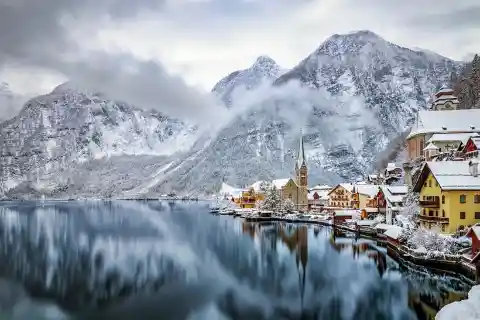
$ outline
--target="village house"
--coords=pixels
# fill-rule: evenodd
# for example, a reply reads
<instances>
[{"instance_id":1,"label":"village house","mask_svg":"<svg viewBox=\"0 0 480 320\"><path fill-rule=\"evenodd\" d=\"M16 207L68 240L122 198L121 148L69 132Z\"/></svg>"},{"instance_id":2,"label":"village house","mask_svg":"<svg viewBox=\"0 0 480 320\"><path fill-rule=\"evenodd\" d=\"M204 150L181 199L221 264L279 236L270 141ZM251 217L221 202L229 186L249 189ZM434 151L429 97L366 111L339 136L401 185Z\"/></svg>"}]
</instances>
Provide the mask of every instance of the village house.
<instances>
[{"instance_id":1,"label":"village house","mask_svg":"<svg viewBox=\"0 0 480 320\"><path fill-rule=\"evenodd\" d=\"M419 218L421 226L427 228L431 228L439 225L442 233L452 234L480 222L480 177L478 173L479 166L477 158L469 161L443 161L427 162L423 167L418 179L415 184L413 190L420 193L420 209Z\"/></svg>"},{"instance_id":2,"label":"village house","mask_svg":"<svg viewBox=\"0 0 480 320\"><path fill-rule=\"evenodd\" d=\"M384 183L387 184L391 184L401 179L403 175L403 171L400 165L398 165L394 163L389 163L384 171Z\"/></svg>"},{"instance_id":3,"label":"village house","mask_svg":"<svg viewBox=\"0 0 480 320\"><path fill-rule=\"evenodd\" d=\"M333 208L353 208L353 202L352 204L353 196L352 198L354 185L347 183L342 183L335 186L328 194L329 198L328 203L328 207Z\"/></svg>"},{"instance_id":4,"label":"village house","mask_svg":"<svg viewBox=\"0 0 480 320\"><path fill-rule=\"evenodd\" d=\"M330 186L326 185L317 185L309 190L308 197L308 204L309 210L318 211L319 211L325 207L328 206L328 201L329 199L328 194L332 188Z\"/></svg>"},{"instance_id":5,"label":"village house","mask_svg":"<svg viewBox=\"0 0 480 320\"><path fill-rule=\"evenodd\" d=\"M480 157L479 156L480 144L480 136L471 136L465 143L461 150L463 155L465 159L476 158Z\"/></svg>"},{"instance_id":6,"label":"village house","mask_svg":"<svg viewBox=\"0 0 480 320\"><path fill-rule=\"evenodd\" d=\"M437 147L439 152L445 152L458 146L459 142L464 141L465 135L454 137L451 134L478 134L480 131L480 109L463 109L457 110L458 102L457 97L453 94L453 90L448 88L443 88L435 94L432 105L431 110L422 110L418 112L410 133L407 137L407 141L408 161L413 161L416 159L424 156L424 150L428 143L432 143ZM449 134L449 136L440 137L439 134Z\"/></svg>"},{"instance_id":7,"label":"village house","mask_svg":"<svg viewBox=\"0 0 480 320\"><path fill-rule=\"evenodd\" d=\"M436 134L455 134L464 133L478 134L480 131L480 109L461 109L463 110L440 111L419 111L414 124L410 133L407 137L407 144L408 160L411 161L424 156L424 150L429 140ZM440 150L439 146L439 152L444 152L449 151L448 148Z\"/></svg>"},{"instance_id":8,"label":"village house","mask_svg":"<svg viewBox=\"0 0 480 320\"><path fill-rule=\"evenodd\" d=\"M380 199L378 204L380 209L378 210L382 213L385 213L386 224L394 224L395 218L400 212L402 210L404 201L408 193L408 188L406 185L396 186L382 185L377 196Z\"/></svg>"},{"instance_id":9,"label":"village house","mask_svg":"<svg viewBox=\"0 0 480 320\"><path fill-rule=\"evenodd\" d=\"M468 231L466 235L472 240L472 250L471 254L472 258L476 256L476 255L480 253L480 223L476 225L472 226Z\"/></svg>"},{"instance_id":10,"label":"village house","mask_svg":"<svg viewBox=\"0 0 480 320\"><path fill-rule=\"evenodd\" d=\"M353 204L353 208L358 209L363 209L367 207L372 204L372 200L376 195L378 191L379 185L361 184L355 184L352 194Z\"/></svg>"}]
</instances>

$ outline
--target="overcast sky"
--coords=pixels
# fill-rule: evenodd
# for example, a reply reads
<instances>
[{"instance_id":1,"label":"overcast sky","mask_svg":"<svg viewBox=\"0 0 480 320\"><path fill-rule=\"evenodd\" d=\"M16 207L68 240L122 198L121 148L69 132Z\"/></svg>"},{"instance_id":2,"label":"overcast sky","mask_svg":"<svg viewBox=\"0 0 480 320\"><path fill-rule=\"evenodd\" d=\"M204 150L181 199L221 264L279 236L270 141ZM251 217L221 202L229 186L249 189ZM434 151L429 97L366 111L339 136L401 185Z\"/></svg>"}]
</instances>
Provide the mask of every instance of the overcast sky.
<instances>
[{"instance_id":1,"label":"overcast sky","mask_svg":"<svg viewBox=\"0 0 480 320\"><path fill-rule=\"evenodd\" d=\"M373 31L392 42L409 47L421 47L458 60L471 58L474 52L480 52L480 0L227 0L0 0L0 79L9 83L12 90L26 94L42 93L68 78L104 88L115 95L136 96L134 100L150 105L159 99L161 104L191 105L193 100L198 105L212 103L201 94L201 90L209 90L220 79L234 70L249 67L258 55L269 55L285 68L291 68L333 34L365 29Z\"/></svg>"}]
</instances>

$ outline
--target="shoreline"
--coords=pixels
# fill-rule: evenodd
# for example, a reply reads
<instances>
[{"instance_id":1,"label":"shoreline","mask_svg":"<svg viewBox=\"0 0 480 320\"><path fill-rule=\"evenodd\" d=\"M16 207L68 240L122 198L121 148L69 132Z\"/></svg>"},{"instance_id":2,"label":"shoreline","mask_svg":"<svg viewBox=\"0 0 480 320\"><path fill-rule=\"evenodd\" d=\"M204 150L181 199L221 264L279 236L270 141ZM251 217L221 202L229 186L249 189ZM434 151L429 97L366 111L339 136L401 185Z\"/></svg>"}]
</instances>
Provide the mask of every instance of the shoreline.
<instances>
[{"instance_id":1,"label":"shoreline","mask_svg":"<svg viewBox=\"0 0 480 320\"><path fill-rule=\"evenodd\" d=\"M412 251L403 245L396 245L384 238L379 237L376 232L363 229L356 230L343 225L333 224L326 222L315 220L291 219L286 219L275 217L244 217L238 216L248 222L280 222L297 223L319 225L330 227L341 230L354 233L379 243L386 246L388 256L397 262L404 264L407 262L417 266L423 267L436 274L446 274L458 277L472 285L476 284L475 266L471 264L462 256L458 256L458 260L450 260L446 259L442 260L438 258L427 258L420 255L416 256L408 251Z\"/></svg>"}]
</instances>

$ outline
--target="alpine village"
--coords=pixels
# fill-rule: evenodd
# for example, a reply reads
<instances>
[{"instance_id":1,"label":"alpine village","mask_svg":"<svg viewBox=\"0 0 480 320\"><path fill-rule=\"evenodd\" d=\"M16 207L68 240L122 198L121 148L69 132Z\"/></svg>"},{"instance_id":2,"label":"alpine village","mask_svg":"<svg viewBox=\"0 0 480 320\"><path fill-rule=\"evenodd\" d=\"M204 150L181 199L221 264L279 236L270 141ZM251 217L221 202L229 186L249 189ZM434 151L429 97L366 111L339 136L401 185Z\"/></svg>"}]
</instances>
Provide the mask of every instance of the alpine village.
<instances>
[{"instance_id":1,"label":"alpine village","mask_svg":"<svg viewBox=\"0 0 480 320\"><path fill-rule=\"evenodd\" d=\"M433 95L430 109L418 111L410 131L404 135L401 143L405 156L399 162L387 162L383 169L372 172L362 181L350 181L331 186L327 185L309 185L308 171L309 165L305 150L303 133L299 132L298 150L292 176L271 181L257 181L248 186L239 188L223 184L218 199L209 209L213 215L234 215L243 217L246 224L262 221L282 221L326 225L332 226L334 230L340 230L376 240L386 247L390 256L427 268L460 274L476 283L480 283L480 182L479 169L480 129L480 107L461 107L462 102L451 88L443 86Z\"/></svg>"}]
</instances>

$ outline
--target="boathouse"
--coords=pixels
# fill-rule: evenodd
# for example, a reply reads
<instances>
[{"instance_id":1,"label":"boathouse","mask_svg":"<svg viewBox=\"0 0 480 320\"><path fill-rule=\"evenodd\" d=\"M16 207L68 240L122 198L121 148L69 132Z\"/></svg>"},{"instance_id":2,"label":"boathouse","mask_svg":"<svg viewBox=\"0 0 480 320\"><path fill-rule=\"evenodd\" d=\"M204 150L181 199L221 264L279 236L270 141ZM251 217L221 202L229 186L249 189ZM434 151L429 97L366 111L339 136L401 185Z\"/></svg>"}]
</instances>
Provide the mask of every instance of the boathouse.
<instances>
[{"instance_id":1,"label":"boathouse","mask_svg":"<svg viewBox=\"0 0 480 320\"><path fill-rule=\"evenodd\" d=\"M473 226L468 230L467 235L467 237L471 238L472 242L472 257L473 257L480 252L480 225L478 224Z\"/></svg>"}]
</instances>

